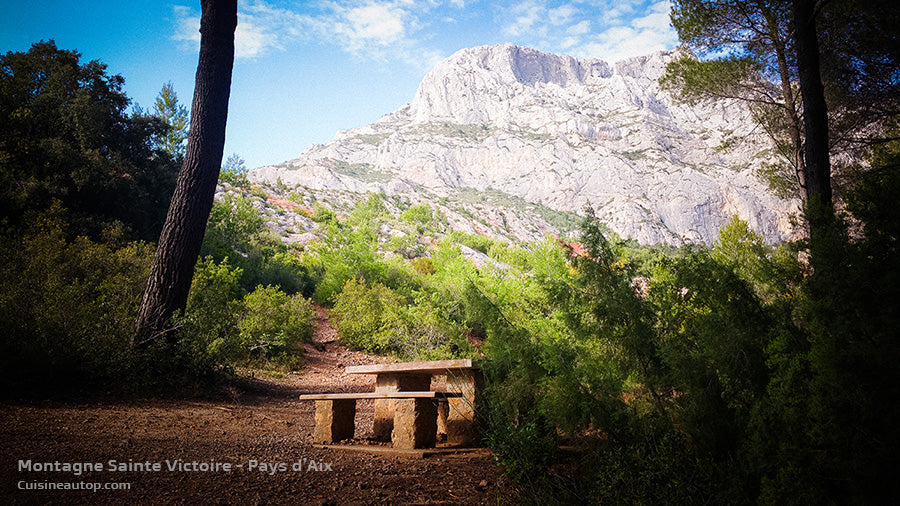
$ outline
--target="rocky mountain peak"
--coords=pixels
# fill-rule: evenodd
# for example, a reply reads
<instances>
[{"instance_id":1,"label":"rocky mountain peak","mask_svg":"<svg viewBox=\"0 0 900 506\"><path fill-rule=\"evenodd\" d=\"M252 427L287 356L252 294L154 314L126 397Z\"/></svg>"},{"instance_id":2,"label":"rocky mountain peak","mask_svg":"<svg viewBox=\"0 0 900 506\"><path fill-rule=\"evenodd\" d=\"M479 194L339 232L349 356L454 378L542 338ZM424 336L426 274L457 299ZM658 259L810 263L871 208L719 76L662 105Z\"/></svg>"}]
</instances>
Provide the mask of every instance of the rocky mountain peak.
<instances>
[{"instance_id":1,"label":"rocky mountain peak","mask_svg":"<svg viewBox=\"0 0 900 506\"><path fill-rule=\"evenodd\" d=\"M560 107L568 110L572 105L582 105L592 92L607 88L640 105L649 101L640 96L631 96L636 91L658 92L657 80L663 75L666 63L671 60L674 54L661 52L649 56L632 58L618 62L613 66L604 61L596 59L579 60L572 57L551 54L510 44L462 49L443 61L423 79L410 105L409 114L413 121L419 123L442 120L464 123L490 123L506 127L513 126L531 113L544 112L549 108ZM542 112L535 108L535 98L543 98ZM628 86L624 79L637 81L638 87ZM594 101L602 101L605 97L597 94Z\"/></svg>"},{"instance_id":2,"label":"rocky mountain peak","mask_svg":"<svg viewBox=\"0 0 900 506\"><path fill-rule=\"evenodd\" d=\"M381 192L434 203L460 228L497 237L534 239L557 229L544 218L549 213L582 212L587 205L618 234L646 243L713 242L723 224L735 213L772 244L792 236L790 217L799 203L775 197L754 173L763 164L775 161L772 143L757 127L748 108L742 102L722 100L693 107L679 102L659 87L658 81L676 52L662 52L612 63L550 54L510 44L463 49L441 62L424 78L410 104L371 125L339 132L331 143L306 149L297 160L253 171L251 178L301 185L312 191ZM483 196L473 204L473 191Z\"/></svg>"}]
</instances>

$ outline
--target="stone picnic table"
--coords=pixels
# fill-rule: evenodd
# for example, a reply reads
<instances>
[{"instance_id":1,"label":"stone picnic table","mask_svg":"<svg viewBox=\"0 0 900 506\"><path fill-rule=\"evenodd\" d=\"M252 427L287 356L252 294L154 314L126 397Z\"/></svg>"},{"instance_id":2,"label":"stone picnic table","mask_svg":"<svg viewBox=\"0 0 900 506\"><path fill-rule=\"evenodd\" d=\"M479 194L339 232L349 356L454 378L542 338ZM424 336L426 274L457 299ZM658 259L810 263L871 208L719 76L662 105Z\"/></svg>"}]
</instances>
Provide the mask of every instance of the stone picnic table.
<instances>
[{"instance_id":1,"label":"stone picnic table","mask_svg":"<svg viewBox=\"0 0 900 506\"><path fill-rule=\"evenodd\" d=\"M314 400L316 404L316 427L314 437L315 442L331 443L353 438L355 430L354 422L357 399L375 399L374 438L381 441L391 440L395 449L414 449L435 447L438 432L446 433L448 444L456 446L473 446L478 440L475 419L475 403L482 380L481 371L468 359L365 365L344 368L346 374L376 374L375 392L351 393L307 394L299 396L301 400ZM431 391L432 376L446 376L447 392Z\"/></svg>"}]
</instances>

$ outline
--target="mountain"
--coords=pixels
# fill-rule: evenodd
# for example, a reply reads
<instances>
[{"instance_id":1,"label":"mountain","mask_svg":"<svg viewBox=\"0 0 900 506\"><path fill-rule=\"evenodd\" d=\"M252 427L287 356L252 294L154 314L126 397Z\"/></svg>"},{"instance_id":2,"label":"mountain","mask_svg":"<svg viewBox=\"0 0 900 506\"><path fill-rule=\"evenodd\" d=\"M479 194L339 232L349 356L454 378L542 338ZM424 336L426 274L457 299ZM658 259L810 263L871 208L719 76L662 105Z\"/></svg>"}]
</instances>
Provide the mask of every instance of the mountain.
<instances>
[{"instance_id":1,"label":"mountain","mask_svg":"<svg viewBox=\"0 0 900 506\"><path fill-rule=\"evenodd\" d=\"M296 160L252 170L250 180L301 188L314 197L323 192L354 199L367 192L378 192L408 201L427 202L444 213L454 227L491 236L535 240L573 224L572 213L582 214L588 207L617 234L647 244L712 243L720 227L736 214L772 244L794 237L790 216L798 211L799 201L777 198L755 173L762 163L775 161L774 145L758 127L745 103L728 99L693 106L682 103L658 86L667 62L678 55L669 51L612 63L594 59L575 59L508 44L463 49L437 65L422 81L412 102L370 125L339 132L330 143L308 147Z\"/></svg>"}]
</instances>

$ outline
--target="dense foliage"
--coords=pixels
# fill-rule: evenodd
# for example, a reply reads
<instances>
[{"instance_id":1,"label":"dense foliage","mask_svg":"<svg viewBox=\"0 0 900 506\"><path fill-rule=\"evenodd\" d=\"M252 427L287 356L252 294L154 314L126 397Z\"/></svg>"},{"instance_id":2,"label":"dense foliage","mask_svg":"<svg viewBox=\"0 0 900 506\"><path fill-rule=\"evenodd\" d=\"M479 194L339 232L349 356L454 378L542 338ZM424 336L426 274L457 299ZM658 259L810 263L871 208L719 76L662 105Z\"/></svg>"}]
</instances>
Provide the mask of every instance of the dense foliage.
<instances>
[{"instance_id":1,"label":"dense foliage","mask_svg":"<svg viewBox=\"0 0 900 506\"><path fill-rule=\"evenodd\" d=\"M211 219L205 249L213 257L198 262L190 304L168 332L179 337L141 351L132 348L136 315L155 246L135 239L157 239L171 194L185 133L186 115L170 85L164 85L153 117L137 110L130 116L124 112L129 100L122 92L123 78L106 74L106 66L96 60L83 65L77 52L57 49L53 42L40 42L24 53L6 53L0 62L0 201L0 252L2 256L0 298L2 380L9 396L36 389L60 390L60 386L103 385L112 389L145 391L176 386L176 392L221 376L222 366L295 362L302 350L297 344L311 335L312 308L301 292L313 293L311 277L281 242L267 233L257 213L239 198L219 204Z\"/></svg>"},{"instance_id":2,"label":"dense foliage","mask_svg":"<svg viewBox=\"0 0 900 506\"><path fill-rule=\"evenodd\" d=\"M124 80L120 75L107 75L105 65L97 61L80 63L80 53L58 49L52 41L34 44L26 53L8 52L0 59L0 226L19 225L27 211L45 209L57 198L70 212L70 221L93 238L114 221L124 224L130 237L151 240L158 238L178 168L169 154L155 147L157 137L164 134L169 127L158 118L124 112L130 101L121 90Z\"/></svg>"}]
</instances>

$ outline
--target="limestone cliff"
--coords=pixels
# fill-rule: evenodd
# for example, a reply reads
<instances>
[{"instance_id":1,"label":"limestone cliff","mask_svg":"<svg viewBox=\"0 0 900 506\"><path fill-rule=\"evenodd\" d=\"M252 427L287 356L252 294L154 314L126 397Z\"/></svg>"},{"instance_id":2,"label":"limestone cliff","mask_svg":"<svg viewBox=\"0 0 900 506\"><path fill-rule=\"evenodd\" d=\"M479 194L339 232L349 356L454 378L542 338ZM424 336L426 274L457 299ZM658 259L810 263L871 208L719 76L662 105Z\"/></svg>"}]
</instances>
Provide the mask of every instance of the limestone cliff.
<instances>
[{"instance_id":1,"label":"limestone cliff","mask_svg":"<svg viewBox=\"0 0 900 506\"><path fill-rule=\"evenodd\" d=\"M756 125L746 104L735 101L716 101L694 106L679 103L657 83L673 53L661 53L610 63L594 59L580 60L507 44L463 49L439 64L423 79L412 102L373 124L339 132L330 143L308 147L296 160L251 171L251 179L306 187L310 191L381 192L434 203L461 229L533 240L558 227L546 219L546 210L582 213L587 205L615 232L643 243L712 243L720 227L736 214L772 244L793 236L789 215L797 211L799 202L775 197L754 173L761 163L774 160L772 143ZM505 198L472 200L458 198L477 194ZM469 206L465 210L452 206L453 202Z\"/></svg>"}]
</instances>

